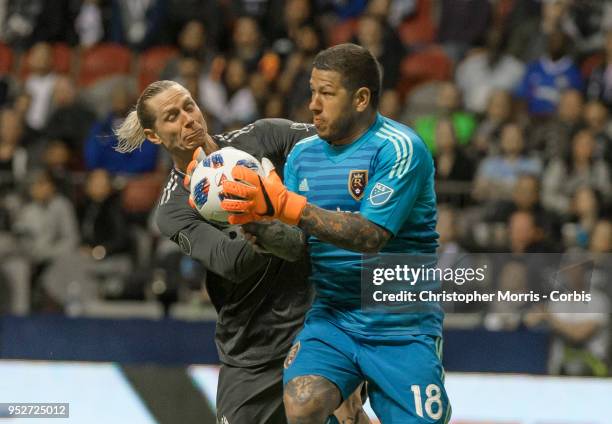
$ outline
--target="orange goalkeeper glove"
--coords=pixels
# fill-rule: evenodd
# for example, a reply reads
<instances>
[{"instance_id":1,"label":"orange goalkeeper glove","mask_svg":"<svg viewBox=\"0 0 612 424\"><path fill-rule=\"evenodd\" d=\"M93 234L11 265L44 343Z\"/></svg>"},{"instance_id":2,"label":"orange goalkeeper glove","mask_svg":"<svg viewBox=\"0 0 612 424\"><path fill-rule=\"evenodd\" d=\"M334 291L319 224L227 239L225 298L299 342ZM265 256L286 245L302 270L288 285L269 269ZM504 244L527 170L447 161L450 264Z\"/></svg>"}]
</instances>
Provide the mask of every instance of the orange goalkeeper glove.
<instances>
[{"instance_id":1,"label":"orange goalkeeper glove","mask_svg":"<svg viewBox=\"0 0 612 424\"><path fill-rule=\"evenodd\" d=\"M236 198L227 198L220 203L224 210L235 213L228 218L229 224L242 224L253 221L269 218L275 218L292 225L297 225L307 202L305 197L288 191L273 168L267 176L263 178L253 171L243 166L235 166L232 170L233 181L227 180L223 182L223 191L225 195L229 195ZM264 158L261 163L268 160Z\"/></svg>"}]
</instances>

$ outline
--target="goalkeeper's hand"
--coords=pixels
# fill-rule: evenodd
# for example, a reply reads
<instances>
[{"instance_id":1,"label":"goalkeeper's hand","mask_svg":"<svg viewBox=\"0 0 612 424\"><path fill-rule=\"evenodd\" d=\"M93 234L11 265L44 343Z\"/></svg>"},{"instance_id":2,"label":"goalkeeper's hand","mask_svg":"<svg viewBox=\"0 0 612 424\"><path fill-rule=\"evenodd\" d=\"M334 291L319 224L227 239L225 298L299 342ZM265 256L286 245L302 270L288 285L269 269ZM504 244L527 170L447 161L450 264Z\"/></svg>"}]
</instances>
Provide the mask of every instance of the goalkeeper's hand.
<instances>
[{"instance_id":1,"label":"goalkeeper's hand","mask_svg":"<svg viewBox=\"0 0 612 424\"><path fill-rule=\"evenodd\" d=\"M263 171L269 170L266 177L261 177L253 171L243 166L235 166L232 170L233 181L227 180L223 182L223 193L232 197L222 201L221 205L224 210L234 213L227 220L232 224L242 224L253 221L276 218L290 225L297 225L307 202L305 197L288 191L280 179L271 163L267 158L262 158Z\"/></svg>"},{"instance_id":2,"label":"goalkeeper's hand","mask_svg":"<svg viewBox=\"0 0 612 424\"><path fill-rule=\"evenodd\" d=\"M199 148L195 149L192 157L192 161L188 164L183 182L184 187L188 190L191 190L190 183L191 177L197 165L207 157L202 147L197 147ZM190 194L188 201L189 205L193 208L195 208L195 204L193 199Z\"/></svg>"}]
</instances>

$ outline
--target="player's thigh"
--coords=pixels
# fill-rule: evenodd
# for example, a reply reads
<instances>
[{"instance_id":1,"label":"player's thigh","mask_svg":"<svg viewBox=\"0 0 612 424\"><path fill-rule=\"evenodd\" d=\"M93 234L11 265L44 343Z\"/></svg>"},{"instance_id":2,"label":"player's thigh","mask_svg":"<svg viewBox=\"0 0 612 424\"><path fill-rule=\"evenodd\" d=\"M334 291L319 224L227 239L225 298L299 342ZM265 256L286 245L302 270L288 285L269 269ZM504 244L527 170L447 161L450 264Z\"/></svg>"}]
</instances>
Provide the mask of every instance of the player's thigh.
<instances>
[{"instance_id":1,"label":"player's thigh","mask_svg":"<svg viewBox=\"0 0 612 424\"><path fill-rule=\"evenodd\" d=\"M283 360L256 367L233 367L222 365L220 370L217 394L217 421L221 424L251 423L264 424L287 424L286 416L282 399L283 388L282 379L282 368Z\"/></svg>"},{"instance_id":2,"label":"player's thigh","mask_svg":"<svg viewBox=\"0 0 612 424\"><path fill-rule=\"evenodd\" d=\"M442 338L420 335L402 341L383 343L366 343L360 356L360 364L368 381L368 392L372 407L382 423L419 424L430 423L443 424L448 422L451 412L451 406L444 385L444 372L441 361Z\"/></svg>"},{"instance_id":3,"label":"player's thigh","mask_svg":"<svg viewBox=\"0 0 612 424\"><path fill-rule=\"evenodd\" d=\"M314 378L303 378L309 376L319 376L332 383L340 392L341 400L347 399L364 379L356 364L356 349L354 343L349 337L336 327L330 324L312 325L308 322L297 337L285 360L284 369L285 398L289 389L296 391L296 382L301 379L300 384L315 382Z\"/></svg>"}]
</instances>

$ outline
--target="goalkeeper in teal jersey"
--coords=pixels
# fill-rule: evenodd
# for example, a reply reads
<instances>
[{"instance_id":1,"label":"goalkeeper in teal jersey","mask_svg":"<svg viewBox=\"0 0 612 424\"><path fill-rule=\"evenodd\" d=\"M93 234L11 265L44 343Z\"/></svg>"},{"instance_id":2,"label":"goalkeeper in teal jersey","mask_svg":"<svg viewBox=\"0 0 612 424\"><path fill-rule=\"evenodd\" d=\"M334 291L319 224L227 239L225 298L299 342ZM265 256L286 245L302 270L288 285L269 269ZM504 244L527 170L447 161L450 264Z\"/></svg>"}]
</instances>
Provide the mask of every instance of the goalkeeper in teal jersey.
<instances>
[{"instance_id":1,"label":"goalkeeper in teal jersey","mask_svg":"<svg viewBox=\"0 0 612 424\"><path fill-rule=\"evenodd\" d=\"M434 254L437 243L433 161L423 141L409 128L377 113L381 81L379 64L366 49L352 44L342 44L320 52L314 61L310 82L312 95L310 105L317 134L298 143L289 155L284 171L286 188L274 173L263 179L243 167L233 169L234 182L224 182L224 191L228 196L222 207L237 213L230 218L235 224L273 217L300 227L307 233L312 265L311 279L316 289L316 299L285 362L285 407L290 423L321 423L363 380L367 381L372 406L382 423L447 423L451 410L444 386L441 359L442 311L436 304L418 312L374 312L361 310L361 287L362 253L395 253Z\"/></svg>"}]
</instances>

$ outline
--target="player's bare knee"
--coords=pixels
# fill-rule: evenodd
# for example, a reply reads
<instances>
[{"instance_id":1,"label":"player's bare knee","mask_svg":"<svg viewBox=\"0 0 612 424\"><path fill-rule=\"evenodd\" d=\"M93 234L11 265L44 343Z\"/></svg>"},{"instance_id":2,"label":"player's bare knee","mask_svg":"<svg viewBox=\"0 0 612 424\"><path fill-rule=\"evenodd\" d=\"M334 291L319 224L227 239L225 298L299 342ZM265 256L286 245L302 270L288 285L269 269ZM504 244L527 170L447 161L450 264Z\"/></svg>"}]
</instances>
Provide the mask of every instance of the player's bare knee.
<instances>
[{"instance_id":1,"label":"player's bare knee","mask_svg":"<svg viewBox=\"0 0 612 424\"><path fill-rule=\"evenodd\" d=\"M284 391L284 402L288 420L290 424L320 424L324 423L329 415L331 415L341 402L341 396L339 391L335 385L324 378L319 376L303 376L301 377L296 377L287 384Z\"/></svg>"}]
</instances>

